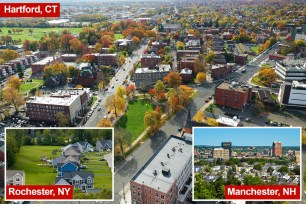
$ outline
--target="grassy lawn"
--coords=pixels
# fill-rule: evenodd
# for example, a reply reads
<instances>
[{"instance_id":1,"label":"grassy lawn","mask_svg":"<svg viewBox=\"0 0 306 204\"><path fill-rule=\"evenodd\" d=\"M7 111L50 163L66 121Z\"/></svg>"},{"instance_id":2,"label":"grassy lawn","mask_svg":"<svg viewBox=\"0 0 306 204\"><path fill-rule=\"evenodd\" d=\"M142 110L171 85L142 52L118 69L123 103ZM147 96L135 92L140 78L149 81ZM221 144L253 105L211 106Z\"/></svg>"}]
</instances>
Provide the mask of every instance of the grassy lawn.
<instances>
[{"instance_id":1,"label":"grassy lawn","mask_svg":"<svg viewBox=\"0 0 306 204\"><path fill-rule=\"evenodd\" d=\"M47 157L48 159L57 157L57 155L52 155L52 151L55 150L60 150L61 147L57 146L22 146L20 151L17 156L16 161L13 167L9 168L11 169L18 170L24 170L25 172L25 183L28 185L34 184L41 185L47 185L54 184L55 177L57 174L55 169L48 166L40 166L37 164L47 164L41 161L40 162L40 157L43 156Z\"/></svg>"},{"instance_id":2,"label":"grassy lawn","mask_svg":"<svg viewBox=\"0 0 306 204\"><path fill-rule=\"evenodd\" d=\"M121 34L115 34L115 40L121 39L125 37Z\"/></svg>"},{"instance_id":3,"label":"grassy lawn","mask_svg":"<svg viewBox=\"0 0 306 204\"><path fill-rule=\"evenodd\" d=\"M43 85L44 81L42 80L33 79L32 82L26 82L26 83L21 85L20 89L20 93L25 93L31 90L31 89L39 87L41 85Z\"/></svg>"},{"instance_id":4,"label":"grassy lawn","mask_svg":"<svg viewBox=\"0 0 306 204\"><path fill-rule=\"evenodd\" d=\"M253 77L251 82L255 84L256 85L260 86L264 86L264 84L262 84L259 80L258 75L257 75Z\"/></svg>"},{"instance_id":5,"label":"grassy lawn","mask_svg":"<svg viewBox=\"0 0 306 204\"><path fill-rule=\"evenodd\" d=\"M94 185L96 189L107 189L112 190L112 174L111 169L108 165L106 161L98 161L103 158L102 154L101 156L96 155L96 152L89 152L91 153L87 153L86 156L89 160L83 163L87 165L87 167L86 171L93 171L94 173Z\"/></svg>"},{"instance_id":6,"label":"grassy lawn","mask_svg":"<svg viewBox=\"0 0 306 204\"><path fill-rule=\"evenodd\" d=\"M60 150L61 146L22 146L15 163L10 169L19 170L24 170L26 176L25 183L28 185L53 185L55 178L57 174L56 169L48 166L40 166L37 164L46 164L40 160L41 155L42 156L53 159L62 153L58 151L58 155L52 155L52 150ZM90 159L82 163L88 165L86 171L93 171L95 176L94 180L94 184L95 188L100 189L107 189L112 190L112 174L111 169L108 165L106 161L98 161L105 155L97 156L94 152L90 153L86 153L86 157Z\"/></svg>"},{"instance_id":7,"label":"grassy lawn","mask_svg":"<svg viewBox=\"0 0 306 204\"><path fill-rule=\"evenodd\" d=\"M251 49L253 51L256 53L258 53L259 46L252 46Z\"/></svg>"},{"instance_id":8,"label":"grassy lawn","mask_svg":"<svg viewBox=\"0 0 306 204\"><path fill-rule=\"evenodd\" d=\"M150 104L148 100L144 99L143 100L131 101L130 101L126 112L125 115L120 118L116 124L116 127L121 127L130 131L133 135L133 141L143 132L145 128L144 121L144 116L147 111L152 110L153 110L153 106Z\"/></svg>"},{"instance_id":9,"label":"grassy lawn","mask_svg":"<svg viewBox=\"0 0 306 204\"><path fill-rule=\"evenodd\" d=\"M17 40L21 39L23 43L23 41L28 40L32 41L33 40L39 40L46 34L53 31L56 32L60 32L64 30L68 30L73 34L77 34L83 29L81 28L33 28L33 31L32 36L30 32L29 33L29 28L20 28L18 29L23 29L23 32L19 34L15 33L14 35L12 31L12 34L9 36L11 36L13 40ZM1 35L8 35L8 30L11 30L11 32L13 28L7 27L0 27L0 28L2 31Z\"/></svg>"}]
</instances>

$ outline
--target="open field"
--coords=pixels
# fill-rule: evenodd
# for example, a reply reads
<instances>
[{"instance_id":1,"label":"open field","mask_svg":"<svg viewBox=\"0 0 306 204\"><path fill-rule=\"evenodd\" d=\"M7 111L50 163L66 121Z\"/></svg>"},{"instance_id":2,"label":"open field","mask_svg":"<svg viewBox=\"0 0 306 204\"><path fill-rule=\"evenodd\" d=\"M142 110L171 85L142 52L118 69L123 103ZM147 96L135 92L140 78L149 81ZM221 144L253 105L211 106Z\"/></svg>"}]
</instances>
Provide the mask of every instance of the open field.
<instances>
[{"instance_id":1,"label":"open field","mask_svg":"<svg viewBox=\"0 0 306 204\"><path fill-rule=\"evenodd\" d=\"M48 166L40 166L37 164L47 164L39 160L41 156L45 156L49 159L53 159L62 153L60 152L56 155L52 155L52 150L60 150L62 146L22 146L20 152L18 153L16 161L13 167L9 168L16 170L24 170L26 178L24 182L28 185L53 185L57 174L56 169ZM86 158L90 159L82 163L88 165L86 171L94 171L94 184L95 188L100 189L105 189L112 190L112 174L111 169L108 165L106 161L99 161L103 156L105 154L95 156L96 152L86 153Z\"/></svg>"},{"instance_id":2,"label":"open field","mask_svg":"<svg viewBox=\"0 0 306 204\"><path fill-rule=\"evenodd\" d=\"M112 174L111 169L106 161L100 161L98 160L102 159L104 154L100 155L95 155L100 153L102 152L97 153L95 152L91 152L86 154L86 158L90 159L82 163L87 165L87 167L86 171L93 171L94 173L94 185L96 189L105 189L112 190Z\"/></svg>"},{"instance_id":3,"label":"open field","mask_svg":"<svg viewBox=\"0 0 306 204\"><path fill-rule=\"evenodd\" d=\"M56 174L56 169L52 168L48 166L40 166L37 164L47 164L44 162L40 161L41 156L44 156L48 158L54 158L58 156L56 155L52 155L52 151L55 150L60 150L61 146L22 146L17 156L16 161L13 167L9 168L11 169L18 170L24 170L25 172L25 183L28 185L35 185L33 184L42 185L50 185L54 184Z\"/></svg>"},{"instance_id":4,"label":"open field","mask_svg":"<svg viewBox=\"0 0 306 204\"><path fill-rule=\"evenodd\" d=\"M25 84L22 84L20 88L20 93L25 93L29 91L34 88L38 88L41 84L42 86L44 82L43 80L33 79L32 82L25 82Z\"/></svg>"},{"instance_id":5,"label":"open field","mask_svg":"<svg viewBox=\"0 0 306 204\"><path fill-rule=\"evenodd\" d=\"M32 28L33 30L32 36L30 32L29 33L29 28L18 28L23 30L24 31L19 34L15 33L15 34L12 32L11 36L13 40L17 40L21 39L23 43L25 40L29 40L31 41L35 40L39 41L45 34L55 31L53 32L58 32L58 33L64 30L68 30L73 34L77 34L83 29L81 28ZM0 33L0 35L9 35L7 30L11 30L11 32L13 28L9 27L0 27L1 31L2 29L2 33Z\"/></svg>"},{"instance_id":6,"label":"open field","mask_svg":"<svg viewBox=\"0 0 306 204\"><path fill-rule=\"evenodd\" d=\"M132 141L133 141L143 132L145 128L144 121L144 116L146 112L153 109L153 108L149 101L144 99L140 100L134 101L130 101L126 112L125 115L120 118L116 124L116 127L121 127L130 131L133 135Z\"/></svg>"}]
</instances>

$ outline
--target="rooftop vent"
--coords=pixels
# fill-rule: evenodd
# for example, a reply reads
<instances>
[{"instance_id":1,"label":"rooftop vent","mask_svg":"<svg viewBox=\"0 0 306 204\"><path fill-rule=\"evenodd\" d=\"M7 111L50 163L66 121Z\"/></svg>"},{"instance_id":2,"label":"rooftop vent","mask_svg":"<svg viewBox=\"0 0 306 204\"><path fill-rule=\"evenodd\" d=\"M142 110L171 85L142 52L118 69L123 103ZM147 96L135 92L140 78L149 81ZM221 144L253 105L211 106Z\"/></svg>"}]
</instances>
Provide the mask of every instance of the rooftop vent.
<instances>
[{"instance_id":1,"label":"rooftop vent","mask_svg":"<svg viewBox=\"0 0 306 204\"><path fill-rule=\"evenodd\" d=\"M165 165L162 169L162 173L164 176L168 176L170 173L170 168L166 166Z\"/></svg>"},{"instance_id":2,"label":"rooftop vent","mask_svg":"<svg viewBox=\"0 0 306 204\"><path fill-rule=\"evenodd\" d=\"M153 173L154 176L157 176L157 170L154 170Z\"/></svg>"},{"instance_id":3,"label":"rooftop vent","mask_svg":"<svg viewBox=\"0 0 306 204\"><path fill-rule=\"evenodd\" d=\"M167 157L170 158L170 154L167 154Z\"/></svg>"},{"instance_id":4,"label":"rooftop vent","mask_svg":"<svg viewBox=\"0 0 306 204\"><path fill-rule=\"evenodd\" d=\"M164 165L164 163L162 162L160 162L163 167Z\"/></svg>"},{"instance_id":5,"label":"rooftop vent","mask_svg":"<svg viewBox=\"0 0 306 204\"><path fill-rule=\"evenodd\" d=\"M175 152L176 151L175 147L172 147L172 151Z\"/></svg>"}]
</instances>

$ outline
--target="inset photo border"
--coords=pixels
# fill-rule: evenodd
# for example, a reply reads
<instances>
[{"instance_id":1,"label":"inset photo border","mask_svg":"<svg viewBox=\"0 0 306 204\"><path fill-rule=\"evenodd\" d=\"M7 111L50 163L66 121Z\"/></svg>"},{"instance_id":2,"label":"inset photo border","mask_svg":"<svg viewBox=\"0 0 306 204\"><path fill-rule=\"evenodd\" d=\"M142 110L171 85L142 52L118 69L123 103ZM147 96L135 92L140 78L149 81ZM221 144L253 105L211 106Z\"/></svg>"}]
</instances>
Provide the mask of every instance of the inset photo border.
<instances>
[{"instance_id":1,"label":"inset photo border","mask_svg":"<svg viewBox=\"0 0 306 204\"><path fill-rule=\"evenodd\" d=\"M5 200L8 201L66 201L114 201L114 128L85 128L81 127L73 128L38 128L5 128L5 162L6 166L5 171ZM67 190L67 195L62 194ZM71 190L68 197L69 188Z\"/></svg>"},{"instance_id":2,"label":"inset photo border","mask_svg":"<svg viewBox=\"0 0 306 204\"><path fill-rule=\"evenodd\" d=\"M302 201L302 196L302 151L301 142L302 128L298 127L241 127L237 128L231 127L193 127L193 132L194 136L192 162L193 190L193 201L231 201L235 200L248 201Z\"/></svg>"}]
</instances>

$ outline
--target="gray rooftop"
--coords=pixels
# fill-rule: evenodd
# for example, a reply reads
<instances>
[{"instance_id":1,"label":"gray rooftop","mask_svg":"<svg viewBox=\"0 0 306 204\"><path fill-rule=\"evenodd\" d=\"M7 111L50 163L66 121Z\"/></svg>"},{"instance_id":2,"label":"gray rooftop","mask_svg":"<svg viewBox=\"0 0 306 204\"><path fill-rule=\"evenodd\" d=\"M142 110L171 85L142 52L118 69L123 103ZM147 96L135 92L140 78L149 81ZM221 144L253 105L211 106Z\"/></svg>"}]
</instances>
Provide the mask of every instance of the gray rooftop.
<instances>
[{"instance_id":1,"label":"gray rooftop","mask_svg":"<svg viewBox=\"0 0 306 204\"><path fill-rule=\"evenodd\" d=\"M52 62L57 59L59 58L55 56L49 56L51 57L47 57L41 60L34 63L33 65L46 65L51 62Z\"/></svg>"},{"instance_id":2,"label":"gray rooftop","mask_svg":"<svg viewBox=\"0 0 306 204\"><path fill-rule=\"evenodd\" d=\"M192 154L192 145L190 141L186 142L183 138L171 135L164 143L156 152L144 166L140 169L132 179L134 182L148 186L162 192L168 192L171 187L175 181L180 175L183 170L191 158ZM161 171L167 169L171 170L169 174L165 174ZM181 151L179 150L181 147Z\"/></svg>"}]
</instances>

